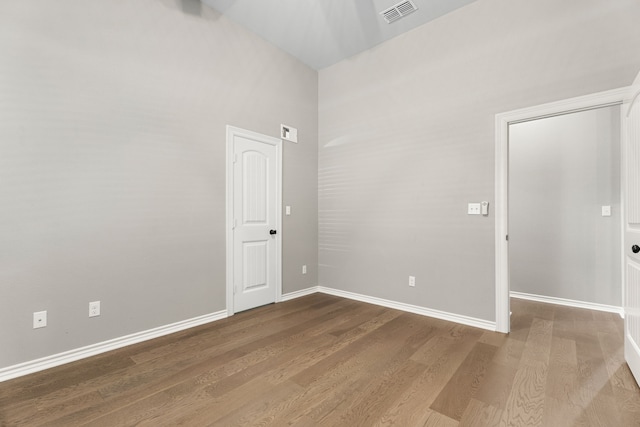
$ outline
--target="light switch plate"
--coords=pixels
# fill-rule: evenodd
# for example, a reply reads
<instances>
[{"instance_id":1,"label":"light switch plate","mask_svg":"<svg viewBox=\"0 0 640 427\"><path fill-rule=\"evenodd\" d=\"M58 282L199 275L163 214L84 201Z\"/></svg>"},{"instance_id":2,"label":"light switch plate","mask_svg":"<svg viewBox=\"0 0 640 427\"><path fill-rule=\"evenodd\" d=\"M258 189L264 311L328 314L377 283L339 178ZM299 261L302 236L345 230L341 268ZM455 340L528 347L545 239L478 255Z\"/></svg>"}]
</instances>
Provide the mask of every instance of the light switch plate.
<instances>
[{"instance_id":1,"label":"light switch plate","mask_svg":"<svg viewBox=\"0 0 640 427\"><path fill-rule=\"evenodd\" d=\"M289 216L290 214L291 216L291 206L286 206L285 209L285 215Z\"/></svg>"},{"instance_id":2,"label":"light switch plate","mask_svg":"<svg viewBox=\"0 0 640 427\"><path fill-rule=\"evenodd\" d=\"M601 209L602 215L603 217L607 216L611 216L611 206L602 206L602 211Z\"/></svg>"},{"instance_id":3,"label":"light switch plate","mask_svg":"<svg viewBox=\"0 0 640 427\"><path fill-rule=\"evenodd\" d=\"M468 214L471 215L480 215L481 213L481 204L479 203L469 203L468 206Z\"/></svg>"},{"instance_id":4,"label":"light switch plate","mask_svg":"<svg viewBox=\"0 0 640 427\"><path fill-rule=\"evenodd\" d=\"M483 201L481 204L481 212L483 216L488 216L488 212L489 204L487 201Z\"/></svg>"}]
</instances>

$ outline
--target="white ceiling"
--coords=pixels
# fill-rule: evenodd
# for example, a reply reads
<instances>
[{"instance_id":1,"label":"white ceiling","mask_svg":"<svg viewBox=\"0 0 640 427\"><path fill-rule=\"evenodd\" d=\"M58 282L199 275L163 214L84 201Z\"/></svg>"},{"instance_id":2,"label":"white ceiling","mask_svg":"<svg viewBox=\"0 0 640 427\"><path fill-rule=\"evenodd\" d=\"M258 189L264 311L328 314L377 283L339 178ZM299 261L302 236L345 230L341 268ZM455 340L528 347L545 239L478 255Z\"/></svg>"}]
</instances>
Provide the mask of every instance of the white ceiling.
<instances>
[{"instance_id":1,"label":"white ceiling","mask_svg":"<svg viewBox=\"0 0 640 427\"><path fill-rule=\"evenodd\" d=\"M202 0L202 2L212 7L317 70L321 69L373 47L402 33L403 33L477 0L412 0L419 10L389 25L379 13L399 2L401 0Z\"/></svg>"}]
</instances>

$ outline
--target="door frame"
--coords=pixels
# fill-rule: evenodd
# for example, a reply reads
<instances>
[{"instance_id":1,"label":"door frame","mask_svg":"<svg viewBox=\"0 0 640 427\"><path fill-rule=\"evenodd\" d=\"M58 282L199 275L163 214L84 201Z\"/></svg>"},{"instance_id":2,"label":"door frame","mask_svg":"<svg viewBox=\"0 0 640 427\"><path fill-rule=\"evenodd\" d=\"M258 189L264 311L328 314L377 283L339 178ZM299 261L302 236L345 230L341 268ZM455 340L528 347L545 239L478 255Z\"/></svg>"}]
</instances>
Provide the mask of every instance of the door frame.
<instances>
[{"instance_id":1,"label":"door frame","mask_svg":"<svg viewBox=\"0 0 640 427\"><path fill-rule=\"evenodd\" d=\"M226 304L227 316L234 315L234 246L233 242L234 214L233 198L234 194L234 178L233 174L234 154L234 137L241 136L258 142L275 146L276 152L276 192L275 196L276 224L275 249L276 264L275 303L280 302L282 297L282 140L277 138L232 126L227 124L226 129L226 219L225 223L226 231Z\"/></svg>"},{"instance_id":2,"label":"door frame","mask_svg":"<svg viewBox=\"0 0 640 427\"><path fill-rule=\"evenodd\" d=\"M497 114L495 119L495 266L496 282L495 286L496 332L509 333L510 329L510 288L509 277L508 230L508 135L509 125L538 119L572 113L602 107L621 105L628 99L630 87L616 89L525 108ZM624 211L625 195L621 184L621 212ZM624 267L622 273L622 302L624 308ZM624 132L621 132L621 144L624 137ZM621 234L624 226L622 223Z\"/></svg>"}]
</instances>

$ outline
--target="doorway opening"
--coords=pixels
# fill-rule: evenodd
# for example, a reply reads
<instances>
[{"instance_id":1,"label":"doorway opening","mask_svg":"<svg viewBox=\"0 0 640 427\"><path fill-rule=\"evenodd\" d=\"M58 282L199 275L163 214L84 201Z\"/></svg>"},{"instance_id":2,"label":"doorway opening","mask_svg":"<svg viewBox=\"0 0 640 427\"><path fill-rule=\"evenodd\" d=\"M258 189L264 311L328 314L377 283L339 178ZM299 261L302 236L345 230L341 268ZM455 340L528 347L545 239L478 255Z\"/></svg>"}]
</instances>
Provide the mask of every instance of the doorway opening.
<instances>
[{"instance_id":1,"label":"doorway opening","mask_svg":"<svg viewBox=\"0 0 640 427\"><path fill-rule=\"evenodd\" d=\"M510 297L622 314L621 257L622 238L621 183L621 106L615 105L512 124L509 128L509 239Z\"/></svg>"},{"instance_id":2,"label":"doorway opening","mask_svg":"<svg viewBox=\"0 0 640 427\"><path fill-rule=\"evenodd\" d=\"M606 107L621 105L628 94L628 88L614 90L514 111L496 115L496 233L495 237L496 257L496 331L506 333L510 332L510 295L509 222L509 126L531 121ZM617 233L622 234L622 226ZM618 125L622 130L622 122ZM621 288L621 295L625 294Z\"/></svg>"}]
</instances>

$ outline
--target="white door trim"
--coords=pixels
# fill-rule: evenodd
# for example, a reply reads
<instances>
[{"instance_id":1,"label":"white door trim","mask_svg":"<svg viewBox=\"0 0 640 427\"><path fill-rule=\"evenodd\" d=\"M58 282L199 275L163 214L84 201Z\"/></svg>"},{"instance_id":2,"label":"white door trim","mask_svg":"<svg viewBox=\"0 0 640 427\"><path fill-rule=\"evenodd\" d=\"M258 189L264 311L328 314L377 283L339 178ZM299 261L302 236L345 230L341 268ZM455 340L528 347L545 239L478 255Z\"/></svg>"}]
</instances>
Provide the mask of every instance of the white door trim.
<instances>
[{"instance_id":1,"label":"white door trim","mask_svg":"<svg viewBox=\"0 0 640 427\"><path fill-rule=\"evenodd\" d=\"M496 331L506 333L510 331L509 274L508 242L506 238L508 234L508 126L511 124L606 106L622 104L628 96L630 88L626 87L593 94L497 114L495 118L495 217L495 261L496 283L495 291L496 303Z\"/></svg>"},{"instance_id":2,"label":"white door trim","mask_svg":"<svg viewBox=\"0 0 640 427\"><path fill-rule=\"evenodd\" d=\"M236 135L275 146L276 150L276 225L277 234L275 238L276 268L276 287L275 303L280 302L282 298L282 219L281 215L282 197L282 140L277 138L227 125L226 130L226 242L226 300L227 316L234 315L234 279L233 274L234 268L233 233L234 219L233 202L234 186L233 167L234 155L233 142Z\"/></svg>"}]
</instances>

